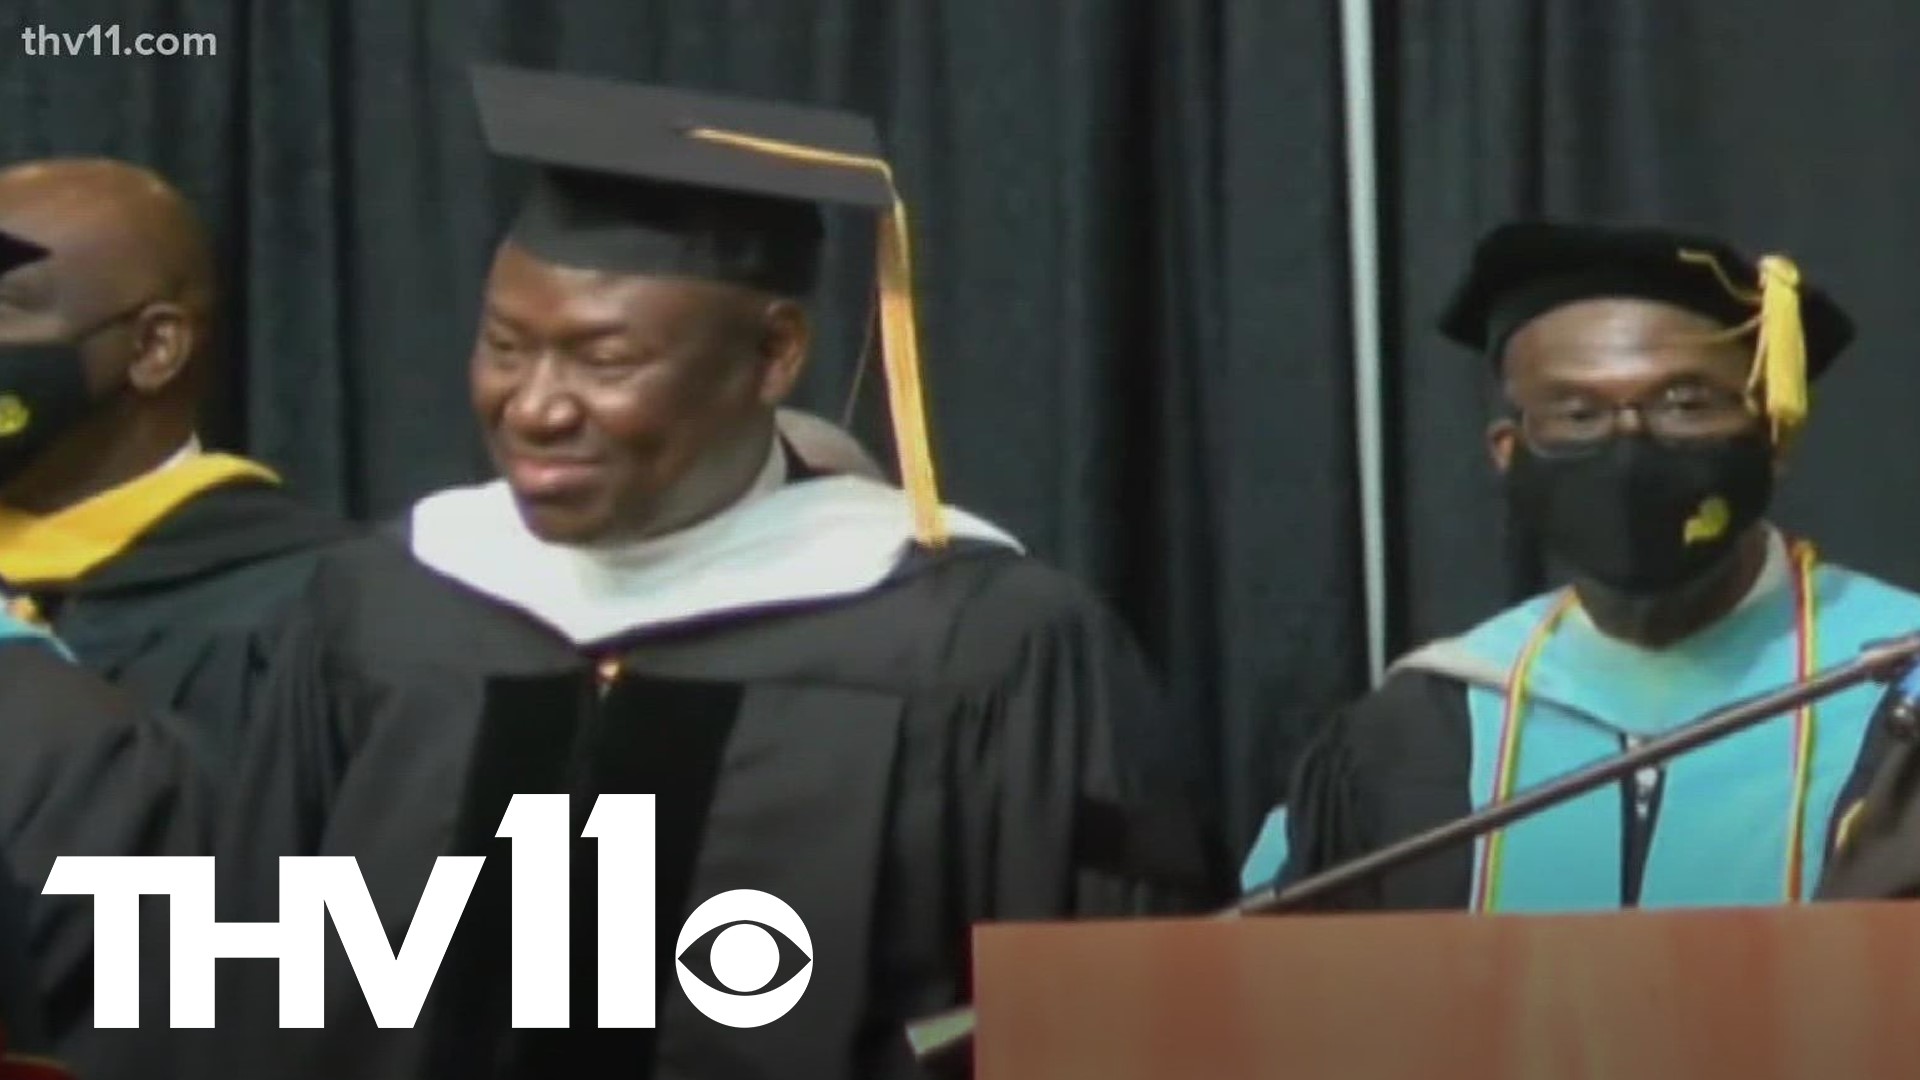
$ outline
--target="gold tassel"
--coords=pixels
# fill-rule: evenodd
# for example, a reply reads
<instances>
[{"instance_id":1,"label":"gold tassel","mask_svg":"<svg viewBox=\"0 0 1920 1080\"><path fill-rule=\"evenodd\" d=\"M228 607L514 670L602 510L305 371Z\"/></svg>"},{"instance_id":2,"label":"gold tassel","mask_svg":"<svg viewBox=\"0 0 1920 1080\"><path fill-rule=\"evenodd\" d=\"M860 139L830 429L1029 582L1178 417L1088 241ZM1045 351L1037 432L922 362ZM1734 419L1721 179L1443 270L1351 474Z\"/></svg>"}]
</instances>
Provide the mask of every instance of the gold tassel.
<instances>
[{"instance_id":1,"label":"gold tassel","mask_svg":"<svg viewBox=\"0 0 1920 1080\"><path fill-rule=\"evenodd\" d=\"M893 422L902 481L914 513L916 535L925 546L943 547L948 538L939 497L924 406L906 207L896 193L889 216L879 225L878 266L883 361L889 384L890 412Z\"/></svg>"},{"instance_id":2,"label":"gold tassel","mask_svg":"<svg viewBox=\"0 0 1920 1080\"><path fill-rule=\"evenodd\" d=\"M688 136L809 163L866 169L883 176L892 195L891 211L878 224L877 274L883 359L888 381L890 407L901 479L912 510L916 538L923 547L941 548L950 540L939 496L926 419L919 354L907 210L894 184L891 167L882 159L841 153L742 133L710 128L692 128Z\"/></svg>"},{"instance_id":3,"label":"gold tassel","mask_svg":"<svg viewBox=\"0 0 1920 1080\"><path fill-rule=\"evenodd\" d=\"M1728 293L1742 302L1760 308L1755 318L1735 329L1739 334L1754 329L1758 340L1748 389L1765 388L1763 409L1770 422L1773 441L1778 446L1786 447L1803 427L1809 412L1807 352L1800 300L1801 275L1796 265L1784 255L1763 256L1756 267L1761 289L1758 293L1738 287L1710 252L1682 250L1680 260L1708 267Z\"/></svg>"},{"instance_id":4,"label":"gold tassel","mask_svg":"<svg viewBox=\"0 0 1920 1080\"><path fill-rule=\"evenodd\" d=\"M1759 339L1759 353L1756 359L1756 376L1764 380L1767 414L1771 418L1776 444L1785 445L1803 426L1809 411L1807 376L1807 350L1800 306L1800 272L1793 262L1776 255L1762 258L1758 266L1761 288Z\"/></svg>"}]
</instances>

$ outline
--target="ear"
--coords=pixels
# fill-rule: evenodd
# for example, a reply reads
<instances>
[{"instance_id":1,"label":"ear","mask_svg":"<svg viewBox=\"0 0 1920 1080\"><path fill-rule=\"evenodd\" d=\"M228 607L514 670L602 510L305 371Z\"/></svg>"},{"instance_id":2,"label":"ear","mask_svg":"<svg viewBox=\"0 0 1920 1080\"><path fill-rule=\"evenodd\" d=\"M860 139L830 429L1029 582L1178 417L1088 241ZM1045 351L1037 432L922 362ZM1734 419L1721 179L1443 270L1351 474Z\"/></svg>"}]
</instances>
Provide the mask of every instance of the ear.
<instances>
[{"instance_id":1,"label":"ear","mask_svg":"<svg viewBox=\"0 0 1920 1080\"><path fill-rule=\"evenodd\" d=\"M189 313L179 304L160 302L148 306L137 315L132 325L135 355L128 372L128 380L137 392L150 395L159 393L177 383L188 367L197 345L195 327Z\"/></svg>"},{"instance_id":2,"label":"ear","mask_svg":"<svg viewBox=\"0 0 1920 1080\"><path fill-rule=\"evenodd\" d=\"M1510 467L1515 443L1519 436L1519 425L1511 418L1501 418L1491 423L1487 429L1486 440L1489 455L1495 467L1500 473L1505 474Z\"/></svg>"},{"instance_id":3,"label":"ear","mask_svg":"<svg viewBox=\"0 0 1920 1080\"><path fill-rule=\"evenodd\" d=\"M811 338L810 324L804 308L793 300L781 299L769 303L760 314L757 346L761 363L759 397L762 403L769 406L778 406L788 398L799 379L809 358Z\"/></svg>"}]
</instances>

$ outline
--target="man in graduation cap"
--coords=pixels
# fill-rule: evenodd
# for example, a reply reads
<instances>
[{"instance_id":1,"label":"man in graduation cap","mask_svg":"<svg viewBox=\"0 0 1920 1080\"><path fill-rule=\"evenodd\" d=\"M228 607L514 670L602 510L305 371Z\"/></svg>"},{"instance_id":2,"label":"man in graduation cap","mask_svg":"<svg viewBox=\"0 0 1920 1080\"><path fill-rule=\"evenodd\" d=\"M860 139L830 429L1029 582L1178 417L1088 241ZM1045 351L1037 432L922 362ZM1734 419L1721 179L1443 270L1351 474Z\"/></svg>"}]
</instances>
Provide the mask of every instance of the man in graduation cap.
<instances>
[{"instance_id":1,"label":"man in graduation cap","mask_svg":"<svg viewBox=\"0 0 1920 1080\"><path fill-rule=\"evenodd\" d=\"M503 479L425 497L410 513L406 549L370 541L328 558L276 672L228 855L258 918L276 912L274 856L356 855L388 928L405 928L437 855L490 855L415 1030L376 1030L342 951L330 945L326 1031L255 1031L274 1075L378 1078L600 1075L864 1078L916 1075L902 1025L967 998L971 922L1197 908L1221 898L1186 806L1187 753L1126 630L1083 589L1030 558L999 528L938 502L921 409L904 221L870 121L847 115L487 66L475 74L480 115L493 150L540 167L526 206L494 257L471 367L472 401ZM513 794L573 792L576 838L600 793L657 794L659 1030L596 1030L596 889L594 841L577 841L572 864L571 1031L511 1030L508 842L495 839ZM817 476L775 433L774 410L802 371L822 226L818 201L880 210L881 331L905 491L855 476ZM769 932L782 963L769 981L809 980L793 1011L764 1027L730 1028L694 1010L683 984L728 993L708 935L681 949L681 918L728 890L764 891L792 908L812 946ZM272 1011L271 984L228 1000Z\"/></svg>"},{"instance_id":2,"label":"man in graduation cap","mask_svg":"<svg viewBox=\"0 0 1920 1080\"><path fill-rule=\"evenodd\" d=\"M21 598L0 585L0 891L1 921L0 940L18 930L0 961L0 1078L13 1068L28 1076L36 1065L21 1055L45 1043L86 1076L126 1075L155 1063L160 1045L137 1031L100 1031L92 1024L94 948L91 898L80 896L35 896L58 857L95 855L206 855L213 851L214 789L186 733L150 706L75 665L71 651L42 628L14 615ZM57 388L65 377L46 366L58 349L0 344L0 461L12 460L9 438L35 442L37 409L66 401ZM19 269L47 260L47 250L0 232L0 323L11 325L28 306ZM164 908L151 908L144 947L149 957L165 949ZM164 1012L150 1007L146 1018L164 1023ZM38 287L58 292L46 277ZM163 996L156 982L144 989ZM29 975L29 985L8 985Z\"/></svg>"},{"instance_id":3,"label":"man in graduation cap","mask_svg":"<svg viewBox=\"0 0 1920 1080\"><path fill-rule=\"evenodd\" d=\"M315 551L346 534L344 525L293 500L270 470L251 460L203 450L197 435L205 395L217 378L213 355L214 271L204 230L179 192L145 169L106 159L36 161L0 171L0 231L44 255L0 277L0 579L15 595L16 613L51 625L87 667L188 719L217 761L231 754L259 677L275 616L303 585Z\"/></svg>"},{"instance_id":4,"label":"man in graduation cap","mask_svg":"<svg viewBox=\"0 0 1920 1080\"><path fill-rule=\"evenodd\" d=\"M1920 598L1820 559L1810 542L1785 535L1766 518L1776 475L1806 415L1807 382L1830 364L1852 337L1848 318L1781 256L1752 262L1716 240L1653 230L1528 223L1501 227L1483 241L1443 323L1447 336L1486 355L1499 375L1507 408L1488 436L1518 527L1539 541L1572 582L1399 660L1382 686L1336 718L1301 763L1291 805L1272 815L1242 874L1249 886L1323 870L1628 748L1735 700L1802 679L1873 641L1920 626ZM1863 686L1724 741L1356 889L1344 905L1535 912L1807 900L1818 879L1835 800L1859 750L1877 692Z\"/></svg>"}]
</instances>

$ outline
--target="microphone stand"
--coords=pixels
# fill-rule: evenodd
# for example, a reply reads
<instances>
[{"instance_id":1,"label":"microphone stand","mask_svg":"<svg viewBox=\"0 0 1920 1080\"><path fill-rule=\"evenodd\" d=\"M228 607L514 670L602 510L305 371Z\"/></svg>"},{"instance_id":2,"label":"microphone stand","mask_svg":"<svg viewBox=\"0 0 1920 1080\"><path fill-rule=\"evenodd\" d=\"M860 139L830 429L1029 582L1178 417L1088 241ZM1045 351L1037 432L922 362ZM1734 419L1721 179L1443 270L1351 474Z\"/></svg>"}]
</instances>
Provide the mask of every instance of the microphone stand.
<instances>
[{"instance_id":1,"label":"microphone stand","mask_svg":"<svg viewBox=\"0 0 1920 1080\"><path fill-rule=\"evenodd\" d=\"M1474 839L1608 785L1645 768L1756 726L1761 722L1869 681L1892 682L1920 659L1920 632L1865 645L1856 658L1797 683L1735 702L1630 751L1528 789L1508 799L1283 888L1276 883L1251 892L1212 917L1230 919L1292 911L1427 855ZM917 1058L926 1064L968 1046L977 1020L972 1006L963 1006L908 1023L905 1034Z\"/></svg>"}]
</instances>

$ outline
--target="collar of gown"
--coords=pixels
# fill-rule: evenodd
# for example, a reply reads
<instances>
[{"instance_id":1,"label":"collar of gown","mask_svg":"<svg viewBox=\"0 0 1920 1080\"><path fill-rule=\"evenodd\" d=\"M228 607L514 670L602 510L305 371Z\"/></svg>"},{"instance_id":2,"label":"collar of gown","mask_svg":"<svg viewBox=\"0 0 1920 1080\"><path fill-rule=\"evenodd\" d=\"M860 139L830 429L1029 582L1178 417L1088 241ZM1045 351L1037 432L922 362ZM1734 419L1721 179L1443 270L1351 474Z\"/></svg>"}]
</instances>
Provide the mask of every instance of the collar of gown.
<instances>
[{"instance_id":1,"label":"collar of gown","mask_svg":"<svg viewBox=\"0 0 1920 1080\"><path fill-rule=\"evenodd\" d=\"M743 497L718 514L679 532L631 544L587 546L548 543L529 532L504 481L442 491L419 501L411 512L411 546L417 560L439 573L546 623L580 646L634 633L855 597L878 587L893 573L914 543L912 511L902 490L850 475L788 480L783 446L775 439L765 466ZM1022 550L1019 541L989 522L953 508L944 509L952 537Z\"/></svg>"}]
</instances>

